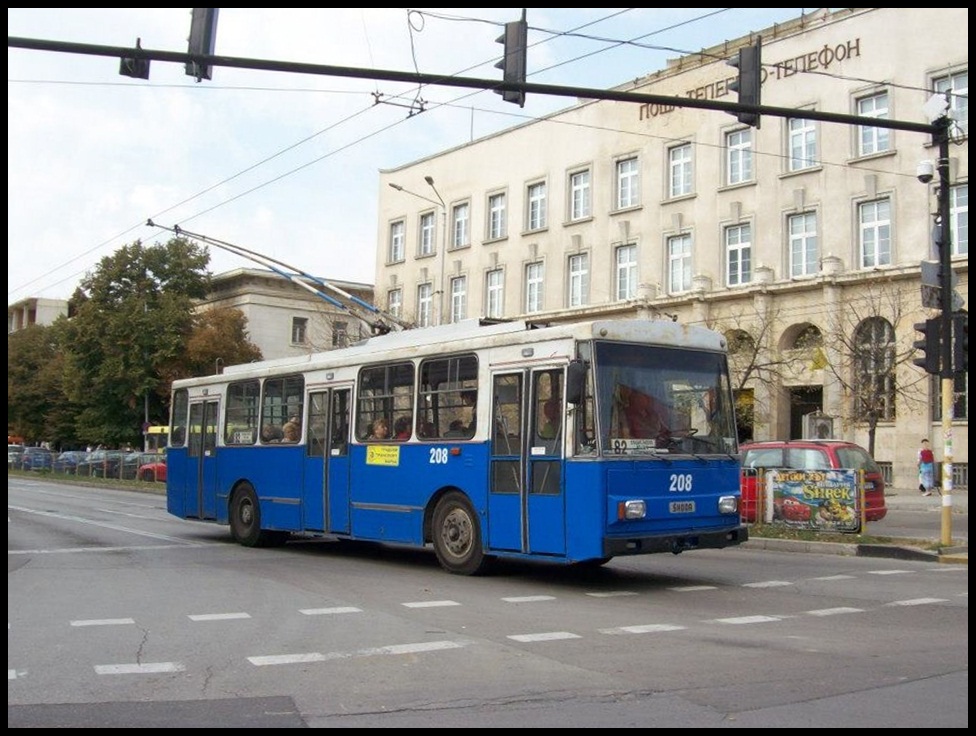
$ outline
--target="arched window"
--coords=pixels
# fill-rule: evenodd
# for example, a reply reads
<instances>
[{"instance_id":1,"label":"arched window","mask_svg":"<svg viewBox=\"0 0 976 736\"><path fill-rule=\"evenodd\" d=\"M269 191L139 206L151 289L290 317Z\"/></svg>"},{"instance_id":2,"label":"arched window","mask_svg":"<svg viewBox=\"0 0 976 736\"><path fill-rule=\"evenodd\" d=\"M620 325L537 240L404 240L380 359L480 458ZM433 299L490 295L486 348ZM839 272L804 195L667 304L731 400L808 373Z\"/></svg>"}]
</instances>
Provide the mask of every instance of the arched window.
<instances>
[{"instance_id":1,"label":"arched window","mask_svg":"<svg viewBox=\"0 0 976 736\"><path fill-rule=\"evenodd\" d=\"M861 323L855 330L852 355L855 387L854 402L855 421L870 422L872 417L880 421L892 421L895 417L895 336L893 327L885 318L872 317Z\"/></svg>"}]
</instances>

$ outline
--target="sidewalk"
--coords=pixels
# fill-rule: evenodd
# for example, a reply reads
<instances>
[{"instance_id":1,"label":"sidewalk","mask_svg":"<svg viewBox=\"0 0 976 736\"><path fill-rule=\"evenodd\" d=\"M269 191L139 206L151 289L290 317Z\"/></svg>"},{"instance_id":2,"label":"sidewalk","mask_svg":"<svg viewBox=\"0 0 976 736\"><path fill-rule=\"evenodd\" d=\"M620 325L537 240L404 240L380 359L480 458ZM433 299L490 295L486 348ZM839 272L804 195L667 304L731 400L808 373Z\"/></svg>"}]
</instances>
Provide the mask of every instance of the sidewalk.
<instances>
[{"instance_id":1,"label":"sidewalk","mask_svg":"<svg viewBox=\"0 0 976 736\"><path fill-rule=\"evenodd\" d=\"M943 498L937 491L933 491L932 495L928 497L924 496L916 489L886 488L885 497L887 509L908 510L919 510L930 509L934 511L940 511L943 505ZM951 498L953 513L968 513L968 489L953 488Z\"/></svg>"}]
</instances>

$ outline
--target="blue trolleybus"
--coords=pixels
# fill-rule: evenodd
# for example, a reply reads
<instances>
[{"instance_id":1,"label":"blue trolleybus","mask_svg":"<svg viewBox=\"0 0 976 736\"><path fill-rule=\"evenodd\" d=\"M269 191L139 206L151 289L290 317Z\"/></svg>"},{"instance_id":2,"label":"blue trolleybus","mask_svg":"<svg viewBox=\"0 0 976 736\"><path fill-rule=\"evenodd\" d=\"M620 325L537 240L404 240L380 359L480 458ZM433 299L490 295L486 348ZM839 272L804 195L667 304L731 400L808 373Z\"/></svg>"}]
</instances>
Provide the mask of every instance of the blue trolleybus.
<instances>
[{"instance_id":1,"label":"blue trolleybus","mask_svg":"<svg viewBox=\"0 0 976 736\"><path fill-rule=\"evenodd\" d=\"M384 334L344 349L228 367L219 375L179 380L173 384L167 484L167 510L177 517L229 525L233 539L246 546L278 546L297 534L433 548L442 567L453 574L481 573L492 559L504 557L598 566L617 556L736 546L749 537L740 519L739 458L724 338L708 329L662 320L612 320L537 327L523 321L485 324L470 320L450 325Z\"/></svg>"}]
</instances>

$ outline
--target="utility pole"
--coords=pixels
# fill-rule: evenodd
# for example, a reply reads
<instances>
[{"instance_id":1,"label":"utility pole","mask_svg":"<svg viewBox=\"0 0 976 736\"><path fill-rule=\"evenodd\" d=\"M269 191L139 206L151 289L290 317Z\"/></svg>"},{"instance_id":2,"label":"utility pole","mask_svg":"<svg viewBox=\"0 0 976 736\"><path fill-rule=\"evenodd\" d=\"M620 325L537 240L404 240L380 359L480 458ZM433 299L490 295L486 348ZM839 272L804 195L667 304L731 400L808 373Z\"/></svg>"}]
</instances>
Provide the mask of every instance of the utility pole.
<instances>
[{"instance_id":1,"label":"utility pole","mask_svg":"<svg viewBox=\"0 0 976 736\"><path fill-rule=\"evenodd\" d=\"M953 339L953 303L951 257L949 134L951 122L947 113L934 121L934 137L939 149L937 164L939 180L937 195L939 228L937 246L939 254L941 303L940 328L940 371L943 447L941 494L941 545L948 546L952 544L953 434L954 384Z\"/></svg>"}]
</instances>

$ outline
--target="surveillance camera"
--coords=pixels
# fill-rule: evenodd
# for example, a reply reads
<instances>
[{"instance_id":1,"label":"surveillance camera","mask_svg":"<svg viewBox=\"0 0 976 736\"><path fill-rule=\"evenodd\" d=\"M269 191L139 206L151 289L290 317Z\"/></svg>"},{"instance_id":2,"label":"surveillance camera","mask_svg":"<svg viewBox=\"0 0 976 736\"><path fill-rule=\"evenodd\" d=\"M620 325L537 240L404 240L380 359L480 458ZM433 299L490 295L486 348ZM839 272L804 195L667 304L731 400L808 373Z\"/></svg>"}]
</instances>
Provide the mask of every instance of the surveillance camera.
<instances>
[{"instance_id":1,"label":"surveillance camera","mask_svg":"<svg viewBox=\"0 0 976 736\"><path fill-rule=\"evenodd\" d=\"M930 160L925 160L918 163L916 170L916 174L917 178L921 183L926 184L930 183L934 177L934 163Z\"/></svg>"}]
</instances>

